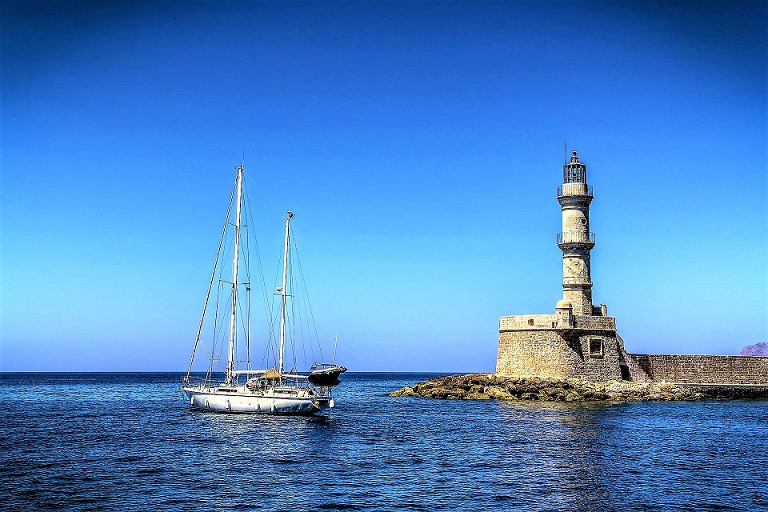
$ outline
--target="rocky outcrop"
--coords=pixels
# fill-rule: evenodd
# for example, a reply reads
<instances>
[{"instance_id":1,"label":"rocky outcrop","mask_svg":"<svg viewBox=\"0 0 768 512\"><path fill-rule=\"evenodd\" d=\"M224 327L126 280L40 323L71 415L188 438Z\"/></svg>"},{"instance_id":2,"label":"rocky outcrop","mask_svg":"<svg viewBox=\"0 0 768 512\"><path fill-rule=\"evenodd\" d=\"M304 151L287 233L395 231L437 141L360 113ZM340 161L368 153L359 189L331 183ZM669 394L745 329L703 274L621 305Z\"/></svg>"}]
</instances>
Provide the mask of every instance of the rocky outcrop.
<instances>
[{"instance_id":1,"label":"rocky outcrop","mask_svg":"<svg viewBox=\"0 0 768 512\"><path fill-rule=\"evenodd\" d=\"M768 356L768 342L761 342L752 345L746 346L740 350L740 355L753 356Z\"/></svg>"},{"instance_id":2,"label":"rocky outcrop","mask_svg":"<svg viewBox=\"0 0 768 512\"><path fill-rule=\"evenodd\" d=\"M622 381L593 382L576 379L521 378L500 376L493 374L469 374L438 377L393 391L389 396L400 397L414 396L443 399L486 400L491 399L513 401L518 400L572 402L599 401L613 401L622 402L690 400L740 398L768 398L768 386L745 386L677 384L658 382L646 383Z\"/></svg>"}]
</instances>

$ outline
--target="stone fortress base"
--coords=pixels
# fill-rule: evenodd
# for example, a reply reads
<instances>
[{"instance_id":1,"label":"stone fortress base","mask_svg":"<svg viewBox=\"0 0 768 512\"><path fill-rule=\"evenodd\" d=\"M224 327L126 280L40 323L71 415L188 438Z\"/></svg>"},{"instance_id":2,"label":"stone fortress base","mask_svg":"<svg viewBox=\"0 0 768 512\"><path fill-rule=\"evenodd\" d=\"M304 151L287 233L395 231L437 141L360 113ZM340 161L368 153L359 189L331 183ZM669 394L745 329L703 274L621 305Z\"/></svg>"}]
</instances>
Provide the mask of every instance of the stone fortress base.
<instances>
[{"instance_id":1,"label":"stone fortress base","mask_svg":"<svg viewBox=\"0 0 768 512\"><path fill-rule=\"evenodd\" d=\"M626 353L622 339L616 331L615 318L604 316L572 316L570 325L558 324L558 315L518 315L500 317L499 342L496 373L504 376L566 379L573 378L595 381L621 380L639 382L664 382L699 384L763 385L768 384L768 357L752 356L639 354Z\"/></svg>"}]
</instances>

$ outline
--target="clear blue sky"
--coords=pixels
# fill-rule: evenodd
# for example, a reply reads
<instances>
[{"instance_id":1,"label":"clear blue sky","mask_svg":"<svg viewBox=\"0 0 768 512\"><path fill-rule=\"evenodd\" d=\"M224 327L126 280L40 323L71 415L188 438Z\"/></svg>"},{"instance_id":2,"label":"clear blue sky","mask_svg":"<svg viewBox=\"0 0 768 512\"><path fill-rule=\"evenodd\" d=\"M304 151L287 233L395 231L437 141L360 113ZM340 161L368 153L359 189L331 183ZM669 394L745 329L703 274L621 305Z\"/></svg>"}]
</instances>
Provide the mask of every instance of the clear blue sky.
<instances>
[{"instance_id":1,"label":"clear blue sky","mask_svg":"<svg viewBox=\"0 0 768 512\"><path fill-rule=\"evenodd\" d=\"M768 340L768 233L766 125L767 3L715 2L58 2L2 2L2 233L0 370L103 371L185 370L236 165L244 158L250 176L279 209L295 211L303 263L321 336L331 340L339 330L339 360L353 370L493 371L500 315L552 312L562 293L561 255L555 237L561 226L555 188L562 182L563 139L580 153L595 193L590 224L598 239L592 258L595 303L607 303L630 352L733 354L745 345ZM274 213L274 232L280 237L280 218Z\"/></svg>"}]
</instances>

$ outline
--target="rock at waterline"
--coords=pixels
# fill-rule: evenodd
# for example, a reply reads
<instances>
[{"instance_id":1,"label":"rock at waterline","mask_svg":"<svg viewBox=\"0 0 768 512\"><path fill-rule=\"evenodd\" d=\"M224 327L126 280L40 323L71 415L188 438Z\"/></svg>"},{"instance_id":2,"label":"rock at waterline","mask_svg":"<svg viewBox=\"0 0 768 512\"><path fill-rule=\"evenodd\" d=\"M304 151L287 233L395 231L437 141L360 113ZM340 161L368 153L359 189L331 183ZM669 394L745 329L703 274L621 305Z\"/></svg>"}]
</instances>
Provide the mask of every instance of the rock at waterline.
<instances>
[{"instance_id":1,"label":"rock at waterline","mask_svg":"<svg viewBox=\"0 0 768 512\"><path fill-rule=\"evenodd\" d=\"M556 379L529 377L521 378L500 376L493 374L468 374L432 378L426 381L394 391L388 396L401 397L411 396L444 399L483 400L506 400L575 402L602 401L634 402L639 401L666 401L741 398L768 398L768 386L745 386L678 384L659 382L648 383L621 381L594 382L575 379Z\"/></svg>"}]
</instances>

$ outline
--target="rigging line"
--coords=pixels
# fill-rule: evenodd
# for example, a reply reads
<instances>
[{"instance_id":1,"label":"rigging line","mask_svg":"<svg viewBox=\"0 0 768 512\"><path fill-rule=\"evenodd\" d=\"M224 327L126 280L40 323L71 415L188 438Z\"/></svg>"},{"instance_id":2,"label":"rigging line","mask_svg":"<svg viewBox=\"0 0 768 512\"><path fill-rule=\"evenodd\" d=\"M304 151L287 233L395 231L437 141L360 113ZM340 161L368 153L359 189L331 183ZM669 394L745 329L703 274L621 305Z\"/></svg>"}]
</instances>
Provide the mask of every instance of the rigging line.
<instances>
[{"instance_id":1,"label":"rigging line","mask_svg":"<svg viewBox=\"0 0 768 512\"><path fill-rule=\"evenodd\" d=\"M301 261L298 255L298 244L294 241L294 246L296 254L295 258L298 264L299 272L299 276L301 280L303 293L301 294L302 306L300 310L302 325L302 338L310 341L302 343L305 361L307 360L306 350L306 346L309 345L313 363L316 361L314 351L314 345L313 341L320 346L317 330L315 325L315 339L311 341L311 335L313 324L311 314L311 306L304 273L301 265ZM304 314L304 311L310 311L310 316ZM304 337L304 330L305 326L308 334Z\"/></svg>"},{"instance_id":2,"label":"rigging line","mask_svg":"<svg viewBox=\"0 0 768 512\"><path fill-rule=\"evenodd\" d=\"M263 360L266 362L267 358L268 360L271 353L272 357L271 361L275 361L275 327L274 327L276 319L275 318L274 308L270 306L271 315L268 322L269 328L267 335L267 342L264 348L264 356ZM273 295L272 302L275 300Z\"/></svg>"},{"instance_id":3,"label":"rigging line","mask_svg":"<svg viewBox=\"0 0 768 512\"><path fill-rule=\"evenodd\" d=\"M269 314L270 312L269 325L270 329L269 334L269 341L274 360L277 361L277 346L279 342L278 337L278 327L280 324L281 307L277 305L279 294L275 291L281 286L282 264L282 252L276 261L277 271L272 274L275 276L272 286L271 300L267 300L268 294L265 283L265 301L269 306Z\"/></svg>"},{"instance_id":4,"label":"rigging line","mask_svg":"<svg viewBox=\"0 0 768 512\"><path fill-rule=\"evenodd\" d=\"M279 334L278 332L280 323L281 309L281 305L276 305L282 301L278 299L279 294L273 292L271 301L272 307L272 316L273 322L271 325L270 337L271 341L274 345L273 354L275 357L275 361L277 361L277 347L279 343ZM282 264L283 255L281 253L276 262L277 264L277 270L274 274L275 278L272 289L275 290L281 286Z\"/></svg>"},{"instance_id":5,"label":"rigging line","mask_svg":"<svg viewBox=\"0 0 768 512\"><path fill-rule=\"evenodd\" d=\"M276 345L274 324L271 320L270 327L270 332L268 333L267 342L264 349L264 356L263 360L265 361L270 360L272 366L276 366L277 362L276 350Z\"/></svg>"},{"instance_id":6,"label":"rigging line","mask_svg":"<svg viewBox=\"0 0 768 512\"><path fill-rule=\"evenodd\" d=\"M265 193L254 180L254 185L256 189L260 192L270 206L275 209L275 210L280 216L284 218L285 216L283 212L278 209Z\"/></svg>"},{"instance_id":7,"label":"rigging line","mask_svg":"<svg viewBox=\"0 0 768 512\"><path fill-rule=\"evenodd\" d=\"M260 252L260 247L258 242L258 238L254 237L254 242L260 278L265 309L264 311L269 330L268 336L270 340L275 327L272 322L273 314L273 301L270 301L264 272L264 267ZM250 195L246 186L244 188L245 192L246 214L249 225L255 225L252 214L253 210L250 205ZM250 254L249 261L248 267L250 267ZM249 281L251 280L249 272ZM267 351L268 354L268 346Z\"/></svg>"},{"instance_id":8,"label":"rigging line","mask_svg":"<svg viewBox=\"0 0 768 512\"><path fill-rule=\"evenodd\" d=\"M315 332L316 340L320 354L321 361L325 360L324 359L322 350L322 346L320 343L319 333L318 333L313 311L309 297L308 289L306 283L300 258L298 252L298 247L299 246L295 245L296 254L296 258L298 265L300 275L305 292L304 293L310 314L313 328Z\"/></svg>"},{"instance_id":9,"label":"rigging line","mask_svg":"<svg viewBox=\"0 0 768 512\"><path fill-rule=\"evenodd\" d=\"M271 320L272 318L272 303L269 298L266 282L263 269L263 264L261 259L259 247L258 240L255 240L257 258L258 262L259 274L264 302L265 310L264 310L267 323L270 327L270 331L273 329Z\"/></svg>"},{"instance_id":10,"label":"rigging line","mask_svg":"<svg viewBox=\"0 0 768 512\"><path fill-rule=\"evenodd\" d=\"M307 341L304 330L304 319L301 300L301 291L295 287L296 277L292 274L292 282L294 283L294 287L297 291L296 296L296 300L294 300L294 311L295 309L294 328L297 332L296 351L300 344L305 362L306 364L306 350L305 348ZM295 354L294 357L298 357Z\"/></svg>"},{"instance_id":11,"label":"rigging line","mask_svg":"<svg viewBox=\"0 0 768 512\"><path fill-rule=\"evenodd\" d=\"M295 323L298 324L301 342L301 346L305 364L309 365L306 348L309 343L311 349L312 348L312 344L305 341L310 337L305 332L305 326L308 332L309 330L308 320L304 314L304 310L302 306L306 303L306 289L300 289L302 290L294 294L301 302L297 305L295 317ZM297 244L294 238L293 243L294 257L292 261L298 260L297 249ZM295 272L292 272L291 277L292 285L292 289L297 290ZM299 269L299 273L301 273L300 262L298 262Z\"/></svg>"},{"instance_id":12,"label":"rigging line","mask_svg":"<svg viewBox=\"0 0 768 512\"><path fill-rule=\"evenodd\" d=\"M305 364L306 362L306 337L304 331L304 317L301 306L301 300L305 294L297 286L296 272L294 270L296 255L296 243L295 238L292 241L294 257L292 260L292 272L291 276L292 288L293 289L298 291L293 295L297 296L294 300L295 318L294 323L298 328L298 334L304 356ZM300 299L297 302L296 298Z\"/></svg>"},{"instance_id":13,"label":"rigging line","mask_svg":"<svg viewBox=\"0 0 768 512\"><path fill-rule=\"evenodd\" d=\"M303 348L305 344L304 339L304 332L300 305L295 298L292 302L292 309L294 312L294 332L298 330L294 344L293 350L294 358L294 365L298 365L298 359L296 354L298 343ZM291 281L293 290L297 290L295 283L295 275L292 268ZM304 349L304 359L306 364L306 354Z\"/></svg>"},{"instance_id":14,"label":"rigging line","mask_svg":"<svg viewBox=\"0 0 768 512\"><path fill-rule=\"evenodd\" d=\"M286 331L288 332L294 370L296 366L295 335L295 320L296 316L295 311L295 302L291 294L287 296L291 298L290 303L290 315L286 319ZM292 271L293 263L292 259L289 259L288 273L289 279L287 283L288 288L293 293L294 288L293 285L293 273Z\"/></svg>"},{"instance_id":15,"label":"rigging line","mask_svg":"<svg viewBox=\"0 0 768 512\"><path fill-rule=\"evenodd\" d=\"M251 306L250 291L248 291L247 296L247 317L248 321L247 324L246 339L247 361L247 369L251 370L251 357L250 346L251 312ZM248 286L250 290L250 282L247 286Z\"/></svg>"},{"instance_id":16,"label":"rigging line","mask_svg":"<svg viewBox=\"0 0 768 512\"><path fill-rule=\"evenodd\" d=\"M214 332L212 333L211 352L209 353L210 363L209 372L212 372L214 364L223 372L221 365L215 362L221 359L221 355L216 352L217 339L223 339L222 333L226 322L219 322L220 297L221 295L222 282L220 280L217 292L217 297L215 314L214 319ZM227 305L231 304L231 301L226 304ZM227 293L227 297L231 294ZM223 342L221 344L223 347Z\"/></svg>"},{"instance_id":17,"label":"rigging line","mask_svg":"<svg viewBox=\"0 0 768 512\"><path fill-rule=\"evenodd\" d=\"M211 334L210 351L204 342L201 346L209 357L209 372L212 371L215 361L221 360L222 356L221 353L217 352L217 342L224 339L223 332L224 326L228 324L219 320L224 320L225 314L220 313L221 297L221 289L222 281L220 280L217 288L216 305L214 312L214 324ZM231 294L227 293L227 297L229 298ZM224 344L222 340L221 347Z\"/></svg>"},{"instance_id":18,"label":"rigging line","mask_svg":"<svg viewBox=\"0 0 768 512\"><path fill-rule=\"evenodd\" d=\"M200 340L200 336L203 326L203 322L215 276L216 270L218 263L227 228L237 184L237 179L235 179L235 184L233 185L224 225L220 239L207 291L199 324L187 373L187 377L188 379L192 369L196 350Z\"/></svg>"},{"instance_id":19,"label":"rigging line","mask_svg":"<svg viewBox=\"0 0 768 512\"><path fill-rule=\"evenodd\" d=\"M248 335L249 331L248 329L249 321L248 317L244 314L242 301L238 299L238 306L240 313L240 317L241 329L242 329L246 339L246 352L247 362L250 362L250 353ZM246 293L246 300L248 308L250 307L248 296Z\"/></svg>"},{"instance_id":20,"label":"rigging line","mask_svg":"<svg viewBox=\"0 0 768 512\"><path fill-rule=\"evenodd\" d=\"M268 325L269 329L267 333L267 343L265 344L263 362L267 368L267 360L270 359L270 354L273 355L269 363L276 367L276 354L275 350L276 342L275 333L276 317L277 315L274 304L275 300L275 295L273 292L271 299L266 298L267 292L265 288L265 304L268 304L268 311L266 312L268 316Z\"/></svg>"},{"instance_id":21,"label":"rigging line","mask_svg":"<svg viewBox=\"0 0 768 512\"><path fill-rule=\"evenodd\" d=\"M270 354L272 355L271 364L273 367L277 367L277 351L276 326L278 322L277 318L279 314L273 306L272 309L273 313L270 319L270 331L268 337L268 342L265 348L265 355L263 360L266 368L266 362ZM272 302L276 301L276 295L273 295Z\"/></svg>"},{"instance_id":22,"label":"rigging line","mask_svg":"<svg viewBox=\"0 0 768 512\"><path fill-rule=\"evenodd\" d=\"M301 346L305 363L306 364L312 364L308 362L306 346L312 344L306 341L309 337L305 332L305 326L308 332L308 325L304 326L307 320L303 312L303 308L299 306L297 316L297 321L299 322L301 342Z\"/></svg>"},{"instance_id":23,"label":"rigging line","mask_svg":"<svg viewBox=\"0 0 768 512\"><path fill-rule=\"evenodd\" d=\"M221 354L217 352L217 340L223 339L222 332L225 323L220 323L220 320L224 318L225 313L220 313L222 287L223 283L227 283L227 281L221 278L224 271L224 265L218 266L218 284L217 288L214 315L214 323L212 335L211 348L210 353L206 348L206 352L209 356L209 369L208 371L211 375L216 361L221 359ZM230 240L225 238L223 242L223 246L219 252L219 256L228 254L228 247ZM227 300L231 300L231 294L228 286ZM231 223L227 220L227 226L231 226ZM215 365L220 369L222 369L220 365Z\"/></svg>"},{"instance_id":24,"label":"rigging line","mask_svg":"<svg viewBox=\"0 0 768 512\"><path fill-rule=\"evenodd\" d=\"M248 219L249 210L247 202L243 207L246 218L243 255L244 263L244 271L246 278L245 284L246 300L246 307L247 311L245 315L245 325L243 325L245 340L246 369L251 369L250 344L251 305L251 294L250 251L250 241L251 237ZM241 317L242 319L242 302L240 302ZM246 197L247 200L247 192Z\"/></svg>"},{"instance_id":25,"label":"rigging line","mask_svg":"<svg viewBox=\"0 0 768 512\"><path fill-rule=\"evenodd\" d=\"M216 344L217 340L221 340L220 344L223 348L225 337L222 332L229 323L227 319L228 312L231 308L232 291L230 282L222 278L225 269L223 265L219 267L215 315L214 320L215 322L210 356L211 358L210 367L212 372L214 363L220 371L224 371L220 364L216 364L215 361L220 361L223 357L222 353L216 352ZM233 240L229 239L225 239L221 253L229 257L229 247ZM221 297L223 288L227 289L225 295L228 298L226 304L227 308L220 313L220 308L222 301ZM233 225L229 222L229 226ZM227 286L223 286L226 282Z\"/></svg>"}]
</instances>

